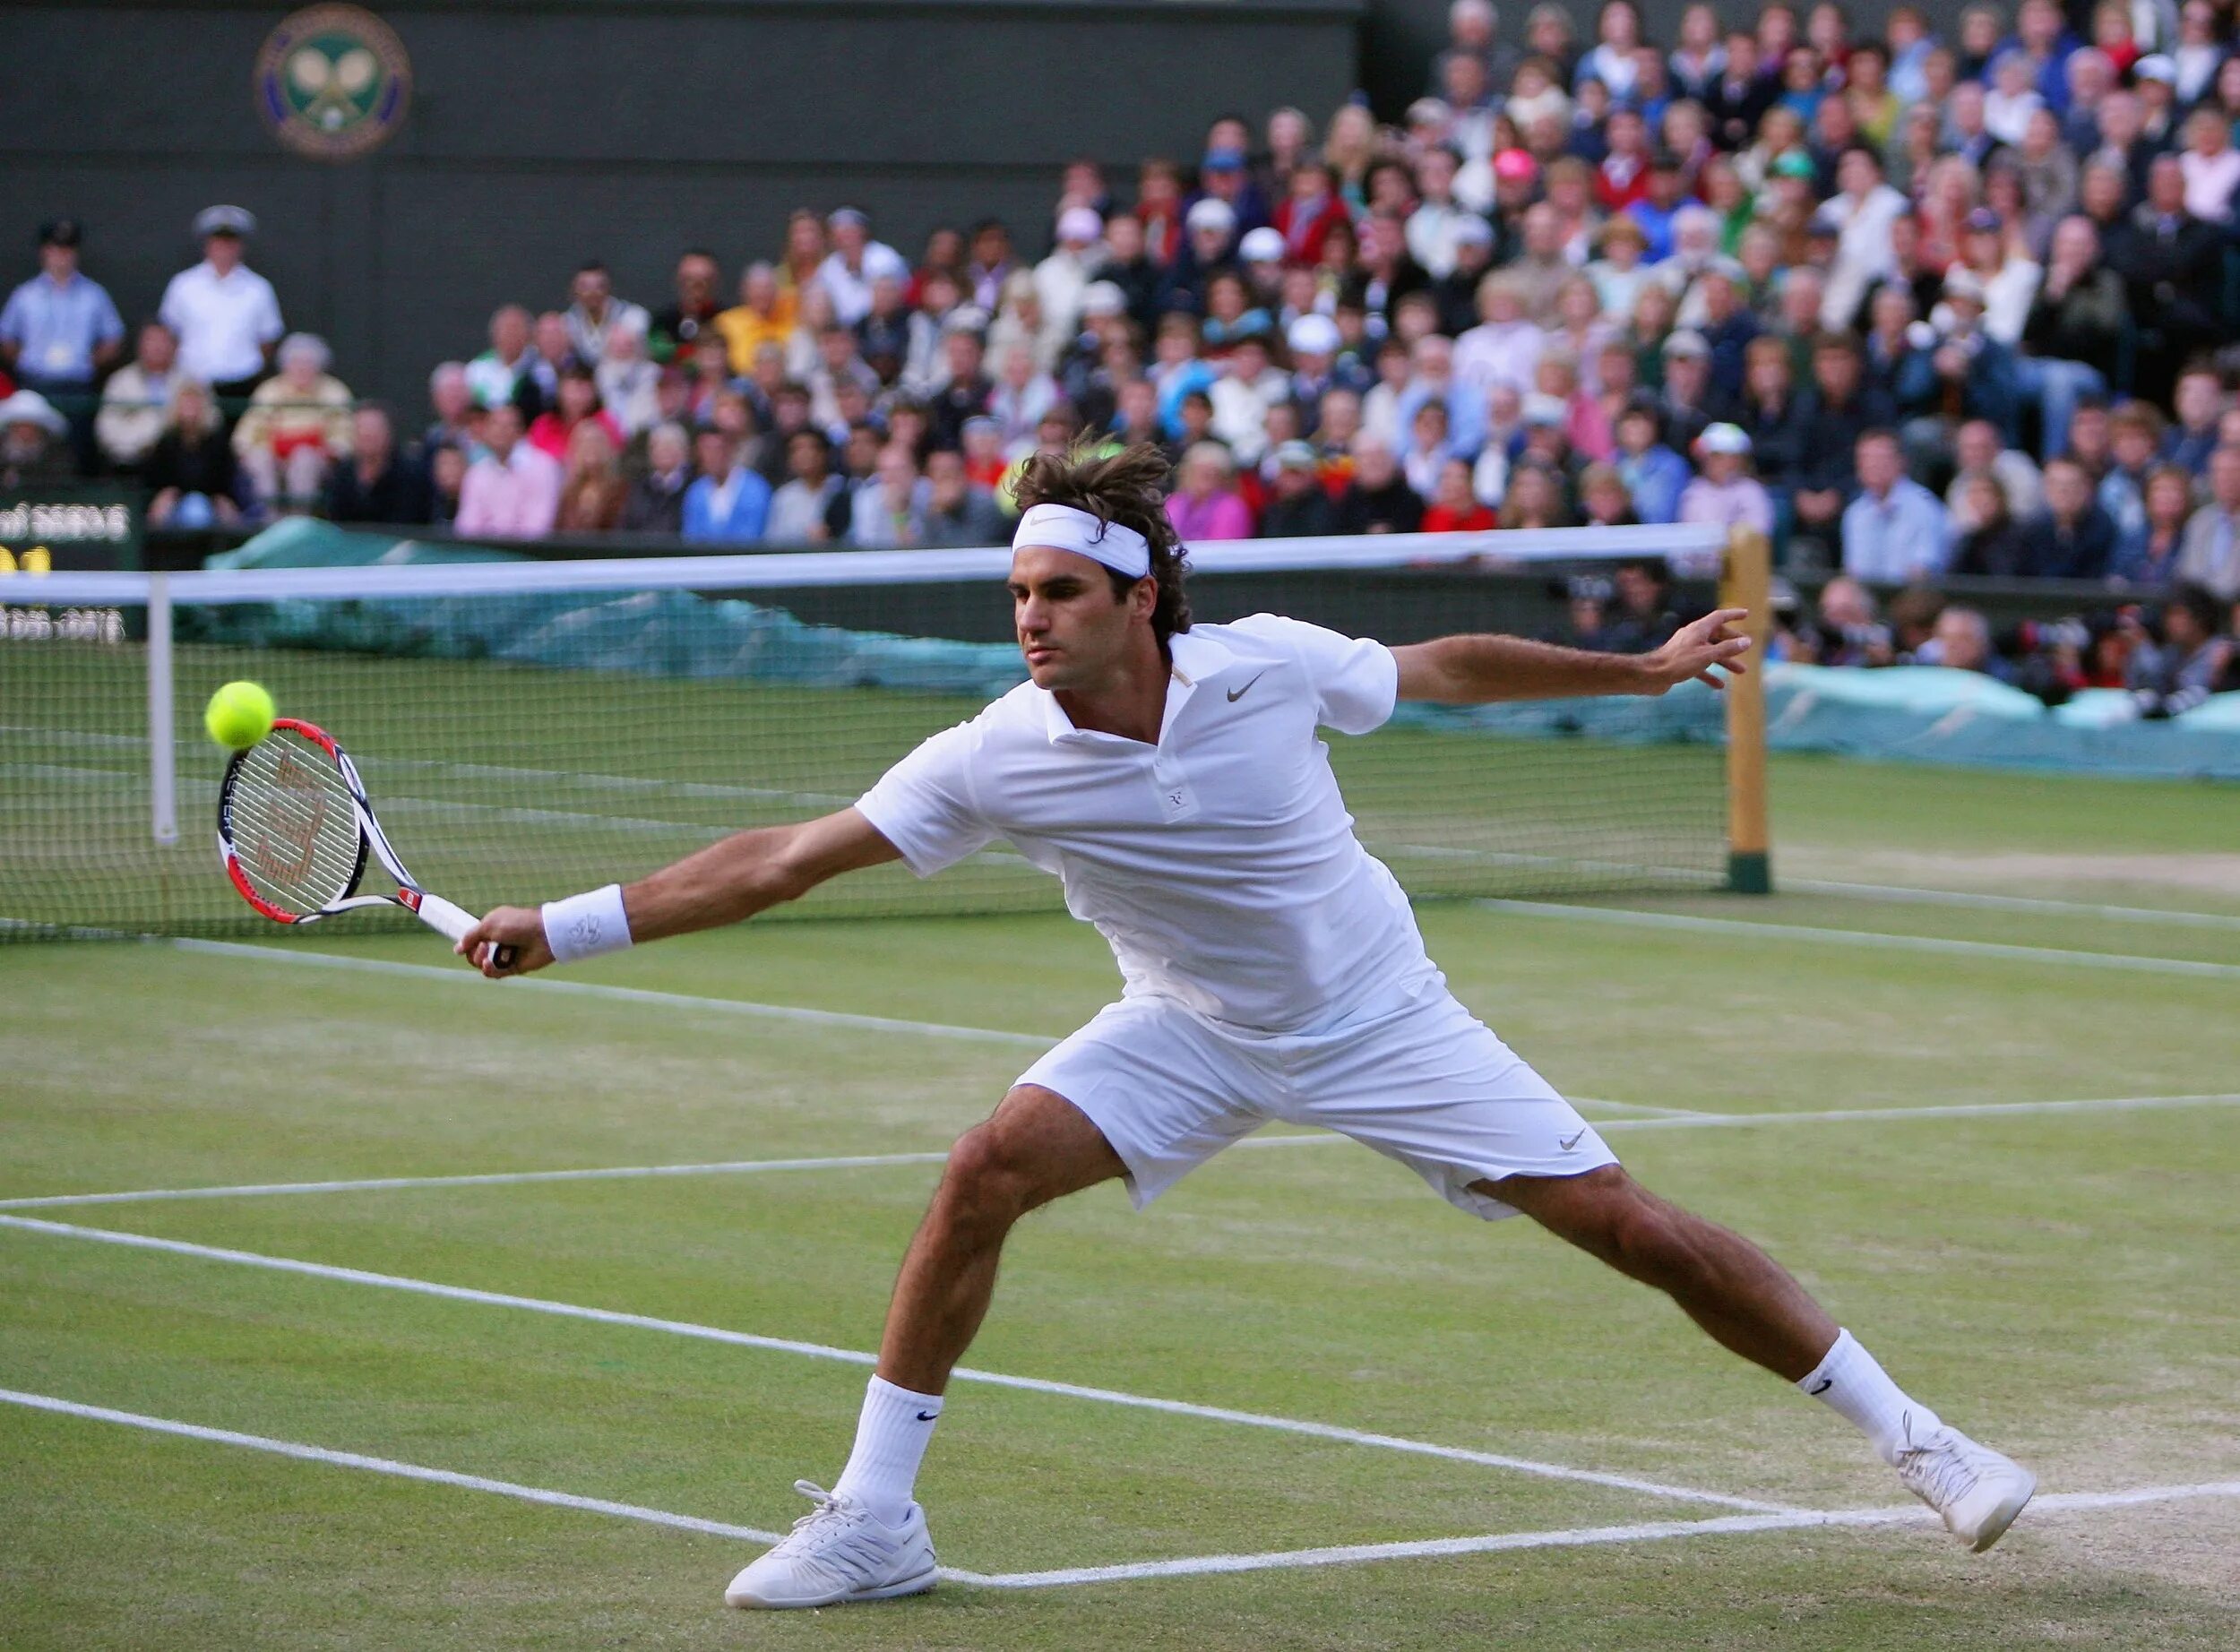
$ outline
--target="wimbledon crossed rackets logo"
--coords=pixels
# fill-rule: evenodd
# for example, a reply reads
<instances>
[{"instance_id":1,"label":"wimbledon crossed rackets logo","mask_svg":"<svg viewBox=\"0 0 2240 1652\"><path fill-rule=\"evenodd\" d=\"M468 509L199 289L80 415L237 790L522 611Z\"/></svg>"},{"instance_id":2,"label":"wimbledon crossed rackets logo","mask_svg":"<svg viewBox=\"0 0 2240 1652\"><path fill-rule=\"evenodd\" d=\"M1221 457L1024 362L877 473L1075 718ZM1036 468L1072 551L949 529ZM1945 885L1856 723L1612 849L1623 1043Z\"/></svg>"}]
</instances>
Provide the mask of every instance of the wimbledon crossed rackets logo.
<instances>
[{"instance_id":1,"label":"wimbledon crossed rackets logo","mask_svg":"<svg viewBox=\"0 0 2240 1652\"><path fill-rule=\"evenodd\" d=\"M314 159L340 162L365 154L385 141L401 123L409 102L412 77L409 59L396 32L374 13L352 4L325 3L294 13L272 30L261 51L253 74L258 108L271 131L288 147Z\"/></svg>"}]
</instances>

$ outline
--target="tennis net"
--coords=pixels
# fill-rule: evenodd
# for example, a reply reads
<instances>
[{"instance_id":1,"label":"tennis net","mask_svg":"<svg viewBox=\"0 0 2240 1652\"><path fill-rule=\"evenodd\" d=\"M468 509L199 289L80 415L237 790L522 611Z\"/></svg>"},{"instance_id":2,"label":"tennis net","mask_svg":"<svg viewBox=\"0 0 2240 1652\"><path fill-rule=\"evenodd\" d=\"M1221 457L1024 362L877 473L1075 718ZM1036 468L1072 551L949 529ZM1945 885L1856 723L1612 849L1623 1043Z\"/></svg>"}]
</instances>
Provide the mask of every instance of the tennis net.
<instances>
[{"instance_id":1,"label":"tennis net","mask_svg":"<svg viewBox=\"0 0 2240 1652\"><path fill-rule=\"evenodd\" d=\"M282 712L322 725L351 752L404 862L426 885L470 908L541 899L651 869L732 831L843 808L919 739L966 718L1023 678L1002 584L1006 551L751 555L567 563L473 562L0 577L0 939L105 933L242 934L263 925L218 872L214 806L225 756L200 731L200 707L220 683L246 677L270 687ZM1727 718L1719 695L1689 684L1661 699L1564 701L1463 710L1409 707L1375 735L1329 743L1361 837L1417 898L1719 886L1729 880ZM1201 623L1271 610L1398 643L1461 630L1545 631L1627 562L1674 558L1677 607L1708 607L1721 541L1701 529L1661 528L1563 533L1264 542L1197 549L1190 592ZM787 912L807 916L984 913L1055 908L1058 886L1001 845L926 883L892 866L836 881Z\"/></svg>"}]
</instances>

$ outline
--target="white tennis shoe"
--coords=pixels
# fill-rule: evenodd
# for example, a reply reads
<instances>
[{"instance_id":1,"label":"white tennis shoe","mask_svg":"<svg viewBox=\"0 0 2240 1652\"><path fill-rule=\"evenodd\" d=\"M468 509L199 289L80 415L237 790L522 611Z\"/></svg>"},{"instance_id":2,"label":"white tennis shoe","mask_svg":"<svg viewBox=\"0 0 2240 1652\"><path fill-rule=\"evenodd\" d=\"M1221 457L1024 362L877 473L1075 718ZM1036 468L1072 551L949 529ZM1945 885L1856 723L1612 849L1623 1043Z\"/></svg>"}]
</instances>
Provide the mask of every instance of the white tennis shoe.
<instances>
[{"instance_id":1,"label":"white tennis shoe","mask_svg":"<svg viewBox=\"0 0 2240 1652\"><path fill-rule=\"evenodd\" d=\"M1917 1443L1911 1441L1910 1416L1907 1417L1908 1445L1900 1453L1895 1467L1903 1484L1940 1514L1951 1533L1978 1553L1997 1543L2035 1493L2035 1476L2005 1456L1979 1444L1948 1425L1940 1424Z\"/></svg>"},{"instance_id":2,"label":"white tennis shoe","mask_svg":"<svg viewBox=\"0 0 2240 1652\"><path fill-rule=\"evenodd\" d=\"M914 1502L900 1527L887 1527L854 1498L843 1498L804 1479L795 1488L817 1505L796 1522L789 1535L740 1571L726 1590L726 1604L737 1608L764 1609L809 1608L910 1595L933 1588L937 1578L936 1562L922 1510Z\"/></svg>"}]
</instances>

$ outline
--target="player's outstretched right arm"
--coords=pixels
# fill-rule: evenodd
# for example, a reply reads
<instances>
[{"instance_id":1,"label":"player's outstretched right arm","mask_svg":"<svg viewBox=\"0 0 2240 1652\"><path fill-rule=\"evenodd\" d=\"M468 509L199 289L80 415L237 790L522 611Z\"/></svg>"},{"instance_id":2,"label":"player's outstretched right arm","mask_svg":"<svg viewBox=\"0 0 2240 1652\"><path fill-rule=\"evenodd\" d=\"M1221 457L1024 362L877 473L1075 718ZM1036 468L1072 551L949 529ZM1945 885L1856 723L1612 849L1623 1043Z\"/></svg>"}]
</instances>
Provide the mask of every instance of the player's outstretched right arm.
<instances>
[{"instance_id":1,"label":"player's outstretched right arm","mask_svg":"<svg viewBox=\"0 0 2240 1652\"><path fill-rule=\"evenodd\" d=\"M528 973L557 961L547 915L590 933L561 938L560 955L574 957L745 920L769 908L796 899L838 874L899 859L895 848L854 808L791 825L741 831L633 883L574 898L547 908L508 907L493 909L454 949L491 978ZM504 944L516 949L510 968L493 967L495 950Z\"/></svg>"}]
</instances>

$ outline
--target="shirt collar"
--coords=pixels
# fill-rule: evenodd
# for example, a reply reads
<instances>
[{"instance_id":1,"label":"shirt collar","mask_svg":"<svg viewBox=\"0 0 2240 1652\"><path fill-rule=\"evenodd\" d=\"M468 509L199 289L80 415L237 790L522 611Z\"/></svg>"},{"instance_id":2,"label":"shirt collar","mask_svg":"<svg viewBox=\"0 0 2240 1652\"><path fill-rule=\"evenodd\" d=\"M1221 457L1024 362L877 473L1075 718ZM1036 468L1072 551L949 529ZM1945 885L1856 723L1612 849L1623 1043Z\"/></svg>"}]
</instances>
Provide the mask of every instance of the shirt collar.
<instances>
[{"instance_id":1,"label":"shirt collar","mask_svg":"<svg viewBox=\"0 0 2240 1652\"><path fill-rule=\"evenodd\" d=\"M1183 709L1199 685L1236 662L1236 655L1223 644L1196 632L1179 632L1169 638L1170 675L1162 714L1160 737L1162 744ZM1085 735L1072 723L1053 693L1038 689L1043 710L1046 736L1052 744L1081 738Z\"/></svg>"}]
</instances>

